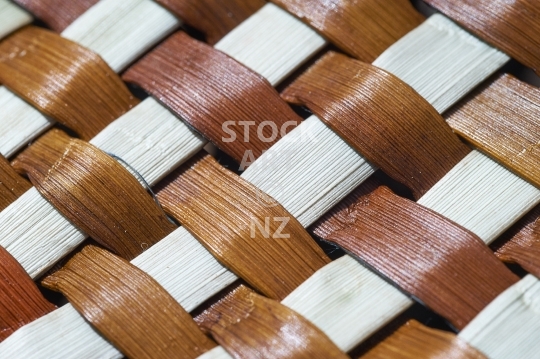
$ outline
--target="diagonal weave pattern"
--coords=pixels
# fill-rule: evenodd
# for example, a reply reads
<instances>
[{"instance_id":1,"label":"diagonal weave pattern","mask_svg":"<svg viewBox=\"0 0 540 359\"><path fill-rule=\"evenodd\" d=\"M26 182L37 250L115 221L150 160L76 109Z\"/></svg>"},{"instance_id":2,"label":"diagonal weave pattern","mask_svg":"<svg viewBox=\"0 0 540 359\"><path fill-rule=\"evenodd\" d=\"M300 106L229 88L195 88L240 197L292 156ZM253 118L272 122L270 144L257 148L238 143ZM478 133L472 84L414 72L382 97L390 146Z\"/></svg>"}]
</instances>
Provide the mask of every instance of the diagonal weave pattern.
<instances>
[{"instance_id":1,"label":"diagonal weave pattern","mask_svg":"<svg viewBox=\"0 0 540 359\"><path fill-rule=\"evenodd\" d=\"M13 92L0 87L0 151L13 165L4 160L2 175L22 188L3 183L7 207L0 212L0 243L20 266L15 282L28 285L28 275L36 279L56 264L43 284L64 293L72 303L28 321L0 343L0 357L21 358L76 357L166 357L239 358L262 352L264 357L287 358L294 342L294 357L309 357L314 347L301 339L318 335L331 343L328 356L342 357L378 331L418 300L463 330L456 336L417 327L396 331L430 343L418 356L433 357L446 352L473 356L529 358L540 350L540 282L532 274L518 280L486 246L540 203L535 162L539 129L533 110L540 105L531 88L512 78L463 97L506 63L509 55L534 68L526 43L536 35L539 7L522 0L508 6L480 1L465 20L463 0L429 1L498 48L492 47L439 14L425 20L406 0L389 2L383 9L376 1L308 1L316 11L309 13L296 0L246 6L231 0L223 7L179 11L173 1L103 0L92 6L84 1L61 36L33 27L22 28L31 16L8 0L0 0L0 16L17 20L0 23L0 37L12 33L1 42L0 77ZM278 128L299 121L268 143L256 143L249 167L239 177L209 157L195 156L208 141L228 150L240 166L251 143L237 129L234 141L222 144L226 122L243 120ZM535 273L540 259L522 248L537 248L536 211L502 240L498 256ZM216 347L188 314L215 302L218 293L236 303L242 324L216 326L214 336L225 347ZM327 237L351 252L331 262L305 229L326 213L325 220L342 228ZM377 190L370 196L375 165L412 190L419 204ZM124 78L133 80L134 69L147 66L144 85L154 96L139 103L115 73L149 52ZM225 35L212 49L179 32L153 50L149 50L182 23L207 25L215 22L219 35L207 33L210 44ZM290 85L282 97L307 106L316 114L301 121L270 87L285 81ZM59 130L40 135L56 121L66 125L83 139L67 139L58 146L49 141ZM139 182L163 189L158 198L181 226L176 230ZM519 132L481 117L491 110L515 118ZM310 62L329 43L358 58L329 54L311 66ZM235 296L238 278L272 299L249 293L246 300ZM515 27L521 12L535 25L501 35L506 22ZM84 241L88 235L131 260L131 264ZM162 55L167 47L167 59L184 59L177 68L147 61ZM437 289L443 272L453 276L447 290L457 294L443 297ZM181 46L165 47L179 38L203 50L182 54ZM364 232L381 248L361 250ZM470 149L451 133L450 127L484 153ZM14 169L28 174L35 188L17 179ZM491 126L491 137L478 136L474 126ZM344 61L321 72L321 65L333 57ZM471 271L448 270L467 258ZM513 160L521 145L527 147L524 162ZM447 126L439 115L454 105ZM427 224L417 221L412 212L434 219ZM382 350L394 350L392 340L379 343ZM401 263L423 262L422 272ZM415 234L397 242L403 228ZM217 303L218 316L232 315ZM497 271L497 282L491 289L489 276ZM51 9L37 2L26 9ZM230 338L242 338L242 345L230 345ZM477 28L493 22L494 32ZM509 47L507 36L515 37L517 46ZM484 104L500 100L502 109ZM33 140L34 144L17 156L17 152ZM461 310L477 299L471 310ZM110 112L112 103L123 104ZM421 281L423 291L413 291Z\"/></svg>"}]
</instances>

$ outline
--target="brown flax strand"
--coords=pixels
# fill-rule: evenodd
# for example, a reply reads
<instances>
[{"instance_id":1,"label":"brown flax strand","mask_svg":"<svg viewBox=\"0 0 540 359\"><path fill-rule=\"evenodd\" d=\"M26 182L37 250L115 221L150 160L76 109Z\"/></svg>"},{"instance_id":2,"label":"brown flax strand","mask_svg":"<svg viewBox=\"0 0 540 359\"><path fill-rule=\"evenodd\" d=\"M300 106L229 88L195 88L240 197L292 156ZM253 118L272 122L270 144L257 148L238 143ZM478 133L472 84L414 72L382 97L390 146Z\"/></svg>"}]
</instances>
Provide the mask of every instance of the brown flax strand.
<instances>
[{"instance_id":1,"label":"brown flax strand","mask_svg":"<svg viewBox=\"0 0 540 359\"><path fill-rule=\"evenodd\" d=\"M61 32L88 9L100 0L13 0L27 9L34 15L43 21L52 29L57 32Z\"/></svg>"},{"instance_id":2,"label":"brown flax strand","mask_svg":"<svg viewBox=\"0 0 540 359\"><path fill-rule=\"evenodd\" d=\"M455 132L481 150L526 180L540 188L540 89L522 82L510 75L502 75L471 95L458 107L447 115L447 121Z\"/></svg>"},{"instance_id":3,"label":"brown flax strand","mask_svg":"<svg viewBox=\"0 0 540 359\"><path fill-rule=\"evenodd\" d=\"M14 162L14 167L26 172L37 190L74 224L102 245L110 249L129 261L163 238L175 229L163 212L136 179L118 162L94 146L81 140L70 138L59 130L52 130L43 136L30 147L19 155Z\"/></svg>"},{"instance_id":4,"label":"brown flax strand","mask_svg":"<svg viewBox=\"0 0 540 359\"><path fill-rule=\"evenodd\" d=\"M189 25L205 34L207 42L213 45L242 22L266 4L264 0L157 0L157 2L170 10Z\"/></svg>"},{"instance_id":5,"label":"brown flax strand","mask_svg":"<svg viewBox=\"0 0 540 359\"><path fill-rule=\"evenodd\" d=\"M217 342L236 359L264 358L269 359L313 359L318 358L323 359L334 358L344 359L348 358L324 333L310 322L294 311L276 301L257 294L244 286L240 286L206 311L196 319L200 326L209 331Z\"/></svg>"},{"instance_id":6,"label":"brown flax strand","mask_svg":"<svg viewBox=\"0 0 540 359\"><path fill-rule=\"evenodd\" d=\"M361 197L345 211L341 212L327 221L322 232L315 230L315 234L344 248L362 260L410 294L447 319L456 327L461 329L498 295L518 280L477 236L433 211L394 194L386 187L380 187L371 194Z\"/></svg>"},{"instance_id":7,"label":"brown flax strand","mask_svg":"<svg viewBox=\"0 0 540 359\"><path fill-rule=\"evenodd\" d=\"M357 203L363 200L363 198L375 191L381 186L390 185L385 183L376 175L372 175L365 181L326 213L313 224L309 228L309 232L321 238L326 238L332 234L336 229L335 225L336 221L341 221L350 225L349 212L354 209Z\"/></svg>"},{"instance_id":8,"label":"brown flax strand","mask_svg":"<svg viewBox=\"0 0 540 359\"><path fill-rule=\"evenodd\" d=\"M157 2L167 8L187 24L204 33L208 42L214 44L248 17L265 5L264 0L158 0ZM91 7L99 0L14 0L19 4L27 9L34 15L42 20L52 29L57 32L61 32L69 25Z\"/></svg>"},{"instance_id":9,"label":"brown flax strand","mask_svg":"<svg viewBox=\"0 0 540 359\"><path fill-rule=\"evenodd\" d=\"M367 353L361 359L441 359L487 359L483 354L455 335L455 334L427 327L414 320L410 320L393 334Z\"/></svg>"},{"instance_id":10,"label":"brown flax strand","mask_svg":"<svg viewBox=\"0 0 540 359\"><path fill-rule=\"evenodd\" d=\"M511 228L493 244L498 248L495 253L501 260L510 263L516 263L529 272L540 278L540 205L538 205Z\"/></svg>"},{"instance_id":11,"label":"brown flax strand","mask_svg":"<svg viewBox=\"0 0 540 359\"><path fill-rule=\"evenodd\" d=\"M363 61L372 62L385 50L402 37L422 23L424 17L413 8L409 0L359 0L355 1L315 0L271 0L276 4L282 7L318 31L331 42L347 53Z\"/></svg>"},{"instance_id":12,"label":"brown flax strand","mask_svg":"<svg viewBox=\"0 0 540 359\"><path fill-rule=\"evenodd\" d=\"M23 194L29 189L31 188L31 184L26 180L16 173L7 160L0 154L0 211L1 211Z\"/></svg>"},{"instance_id":13,"label":"brown flax strand","mask_svg":"<svg viewBox=\"0 0 540 359\"><path fill-rule=\"evenodd\" d=\"M470 149L459 140L435 109L413 89L395 76L374 66L331 52L321 59L283 92L282 96L288 101L306 106L369 161L376 165L391 177L409 187L418 199L428 190L469 153Z\"/></svg>"},{"instance_id":14,"label":"brown flax strand","mask_svg":"<svg viewBox=\"0 0 540 359\"><path fill-rule=\"evenodd\" d=\"M42 295L30 277L18 262L2 247L0 247L0 342L6 338L16 330L24 325L29 323L54 310L55 306L47 301Z\"/></svg>"},{"instance_id":15,"label":"brown flax strand","mask_svg":"<svg viewBox=\"0 0 540 359\"><path fill-rule=\"evenodd\" d=\"M200 331L190 315L150 276L125 260L97 247L89 245L76 255L61 269L43 280L45 286L63 293L77 310L107 339L124 354L131 358L183 358L188 359L195 358L214 347L214 343Z\"/></svg>"},{"instance_id":16,"label":"brown flax strand","mask_svg":"<svg viewBox=\"0 0 540 359\"><path fill-rule=\"evenodd\" d=\"M222 263L255 288L270 298L281 300L316 271L330 261L298 221L281 206L255 187L240 177L219 165L211 156L201 154L170 175L160 187L158 197L165 210L169 212L189 231Z\"/></svg>"},{"instance_id":17,"label":"brown flax strand","mask_svg":"<svg viewBox=\"0 0 540 359\"><path fill-rule=\"evenodd\" d=\"M126 112L138 103L121 80L98 55L87 49L50 31L34 27L28 27L14 33L0 43L0 82L47 116L69 127L85 140L91 139L111 122Z\"/></svg>"},{"instance_id":18,"label":"brown flax strand","mask_svg":"<svg viewBox=\"0 0 540 359\"><path fill-rule=\"evenodd\" d=\"M487 42L502 50L525 65L532 68L540 74L540 28L540 2L535 0L424 0L429 4L465 27Z\"/></svg>"},{"instance_id":19,"label":"brown flax strand","mask_svg":"<svg viewBox=\"0 0 540 359\"><path fill-rule=\"evenodd\" d=\"M180 32L175 34L153 51L129 69L123 77L127 82L133 82L142 87L163 103L204 136L240 163L245 163L248 158L251 162L258 157L285 134L299 124L301 120L281 98L267 80L223 53L203 43L191 38L185 33Z\"/></svg>"}]
</instances>

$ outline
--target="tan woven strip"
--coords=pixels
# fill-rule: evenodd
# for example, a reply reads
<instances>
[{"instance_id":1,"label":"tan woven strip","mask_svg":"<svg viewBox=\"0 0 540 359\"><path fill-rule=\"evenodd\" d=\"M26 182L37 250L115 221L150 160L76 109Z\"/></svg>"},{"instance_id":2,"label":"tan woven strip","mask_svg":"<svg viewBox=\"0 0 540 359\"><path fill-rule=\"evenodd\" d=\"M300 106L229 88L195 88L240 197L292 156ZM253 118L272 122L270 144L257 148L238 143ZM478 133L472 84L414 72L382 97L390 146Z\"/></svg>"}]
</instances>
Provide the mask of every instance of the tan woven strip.
<instances>
[{"instance_id":1,"label":"tan woven strip","mask_svg":"<svg viewBox=\"0 0 540 359\"><path fill-rule=\"evenodd\" d=\"M411 320L388 338L371 350L365 355L360 358L365 359L443 359L487 359L483 354L452 333L442 331L426 327L414 320Z\"/></svg>"},{"instance_id":2,"label":"tan woven strip","mask_svg":"<svg viewBox=\"0 0 540 359\"><path fill-rule=\"evenodd\" d=\"M156 2L167 8L181 19L191 26L201 31L206 35L206 39L208 43L212 44L216 43L239 24L265 5L265 0L157 0Z\"/></svg>"},{"instance_id":3,"label":"tan woven strip","mask_svg":"<svg viewBox=\"0 0 540 359\"><path fill-rule=\"evenodd\" d=\"M97 54L50 31L34 27L28 27L15 33L0 43L0 82L46 115L74 130L84 139L88 140L93 137L111 122L126 112L138 103L121 80Z\"/></svg>"},{"instance_id":4,"label":"tan woven strip","mask_svg":"<svg viewBox=\"0 0 540 359\"><path fill-rule=\"evenodd\" d=\"M172 110L204 136L240 163L252 162L279 139L302 121L279 96L275 89L262 77L223 53L180 32L175 34L128 70L123 78L142 87Z\"/></svg>"},{"instance_id":5,"label":"tan woven strip","mask_svg":"<svg viewBox=\"0 0 540 359\"><path fill-rule=\"evenodd\" d=\"M336 53L329 53L303 74L283 92L282 96L288 101L306 105L331 128L369 161L379 167L394 179L408 186L413 192L416 198L420 197L436 183L471 151L460 141L436 110L412 88L393 75L376 67Z\"/></svg>"},{"instance_id":6,"label":"tan woven strip","mask_svg":"<svg viewBox=\"0 0 540 359\"><path fill-rule=\"evenodd\" d=\"M21 195L29 189L31 188L31 184L23 178L16 173L9 163L4 157L0 155L0 211L1 211L14 201Z\"/></svg>"},{"instance_id":7,"label":"tan woven strip","mask_svg":"<svg viewBox=\"0 0 540 359\"><path fill-rule=\"evenodd\" d=\"M487 42L502 50L525 65L534 69L540 74L540 31L540 2L533 0L515 0L511 1L503 0L425 0L425 1L468 29Z\"/></svg>"},{"instance_id":8,"label":"tan woven strip","mask_svg":"<svg viewBox=\"0 0 540 359\"><path fill-rule=\"evenodd\" d=\"M240 286L195 319L199 325L211 333L215 340L222 346L235 358L240 359L262 358L271 359L310 359L318 358L322 359L333 358L344 359L348 358L324 333L310 322L294 311L276 301L257 294L244 286Z\"/></svg>"},{"instance_id":9,"label":"tan woven strip","mask_svg":"<svg viewBox=\"0 0 540 359\"><path fill-rule=\"evenodd\" d=\"M164 208L185 226L219 261L268 297L281 300L320 268L330 261L297 220L280 205L254 186L221 166L210 156L199 155L174 173L160 185L158 197Z\"/></svg>"},{"instance_id":10,"label":"tan woven strip","mask_svg":"<svg viewBox=\"0 0 540 359\"><path fill-rule=\"evenodd\" d=\"M61 32L69 25L99 0L13 0L30 11L35 16L43 21L52 29L57 32Z\"/></svg>"},{"instance_id":11,"label":"tan woven strip","mask_svg":"<svg viewBox=\"0 0 540 359\"><path fill-rule=\"evenodd\" d=\"M16 260L2 247L0 247L0 342L10 335L17 329L39 318L55 309L55 306L47 301L42 295L32 280Z\"/></svg>"},{"instance_id":12,"label":"tan woven strip","mask_svg":"<svg viewBox=\"0 0 540 359\"><path fill-rule=\"evenodd\" d=\"M272 0L272 2L282 7L317 30L325 37L345 52L363 61L372 62L386 49L410 31L422 23L424 17L414 9L409 0L369 0L347 1L305 0Z\"/></svg>"},{"instance_id":13,"label":"tan woven strip","mask_svg":"<svg viewBox=\"0 0 540 359\"><path fill-rule=\"evenodd\" d=\"M323 231L318 231L315 227L315 234L346 249L426 305L449 320L457 328L462 328L499 294L519 280L492 253L480 238L435 212L394 194L386 187L379 187L373 193L360 197L345 211L341 211L323 223Z\"/></svg>"},{"instance_id":14,"label":"tan woven strip","mask_svg":"<svg viewBox=\"0 0 540 359\"><path fill-rule=\"evenodd\" d=\"M101 244L129 260L132 259L175 229L174 225L170 223L163 212L139 183L123 166L94 146L80 140L70 138L59 130L52 130L43 136L30 147L18 156L14 163L14 167L26 172L38 191L75 225Z\"/></svg>"},{"instance_id":15,"label":"tan woven strip","mask_svg":"<svg viewBox=\"0 0 540 359\"><path fill-rule=\"evenodd\" d=\"M524 83L509 75L502 75L468 97L467 101L447 115L447 121L454 131L481 150L523 178L540 188L540 89Z\"/></svg>"},{"instance_id":16,"label":"tan woven strip","mask_svg":"<svg viewBox=\"0 0 540 359\"><path fill-rule=\"evenodd\" d=\"M495 254L502 260L509 263L516 263L529 272L540 278L540 204L531 211L517 223L494 244L498 248Z\"/></svg>"},{"instance_id":17,"label":"tan woven strip","mask_svg":"<svg viewBox=\"0 0 540 359\"><path fill-rule=\"evenodd\" d=\"M125 260L95 246L88 246L75 256L61 269L43 280L45 286L63 293L74 307L106 338L125 355L131 358L194 358L212 348L216 345L201 332L189 314L150 276Z\"/></svg>"}]
</instances>

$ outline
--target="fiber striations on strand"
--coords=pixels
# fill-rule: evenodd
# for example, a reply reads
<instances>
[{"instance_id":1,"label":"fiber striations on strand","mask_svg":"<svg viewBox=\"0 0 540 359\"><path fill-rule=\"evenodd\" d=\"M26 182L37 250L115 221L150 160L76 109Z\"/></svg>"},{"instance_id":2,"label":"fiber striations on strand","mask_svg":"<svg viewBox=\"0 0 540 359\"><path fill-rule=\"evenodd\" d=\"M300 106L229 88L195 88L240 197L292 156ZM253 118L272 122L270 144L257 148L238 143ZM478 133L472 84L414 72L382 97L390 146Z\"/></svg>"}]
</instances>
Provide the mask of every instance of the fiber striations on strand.
<instances>
[{"instance_id":1,"label":"fiber striations on strand","mask_svg":"<svg viewBox=\"0 0 540 359\"><path fill-rule=\"evenodd\" d=\"M165 210L169 212L213 254L221 263L268 297L281 300L320 268L329 262L328 258L299 222L277 202L259 189L223 167L209 155L204 156L200 155L189 161L167 179L159 187L158 197Z\"/></svg>"},{"instance_id":2,"label":"fiber striations on strand","mask_svg":"<svg viewBox=\"0 0 540 359\"><path fill-rule=\"evenodd\" d=\"M137 359L150 358L170 358L193 359L216 345L200 331L190 315L150 276L125 260L97 247L89 245L76 255L61 269L43 280L45 286L63 293L73 305L91 324L126 356Z\"/></svg>"},{"instance_id":3,"label":"fiber striations on strand","mask_svg":"<svg viewBox=\"0 0 540 359\"><path fill-rule=\"evenodd\" d=\"M129 82L133 82L142 87L175 113L189 125L231 156L239 163L252 162L288 132L300 123L301 119L279 96L277 92L266 79L219 51L180 32L172 36L157 48L129 69L122 77Z\"/></svg>"},{"instance_id":4,"label":"fiber striations on strand","mask_svg":"<svg viewBox=\"0 0 540 359\"><path fill-rule=\"evenodd\" d=\"M233 358L240 359L260 358L275 359L300 359L321 358L344 359L348 358L324 333L309 321L289 308L274 300L261 296L244 286L240 286L209 308L195 319L201 327L209 331L214 338Z\"/></svg>"},{"instance_id":5,"label":"fiber striations on strand","mask_svg":"<svg viewBox=\"0 0 540 359\"><path fill-rule=\"evenodd\" d=\"M408 0L387 0L383 2L376 0L346 1L304 0L271 0L277 5L282 7L318 31L338 47L349 54L363 61L372 62L387 48L423 22L424 17L414 9Z\"/></svg>"},{"instance_id":6,"label":"fiber striations on strand","mask_svg":"<svg viewBox=\"0 0 540 359\"><path fill-rule=\"evenodd\" d=\"M84 139L88 140L98 133L110 123L136 105L138 101L130 92L121 80L97 54L75 43L47 30L34 27L28 27L15 33L0 43L0 82L35 107L42 113L63 124L73 130Z\"/></svg>"},{"instance_id":7,"label":"fiber striations on strand","mask_svg":"<svg viewBox=\"0 0 540 359\"><path fill-rule=\"evenodd\" d=\"M115 160L94 146L80 140L71 138L59 130L52 130L19 155L14 162L15 168L25 171L38 191L63 215L102 245L110 249L124 258L131 260L175 229L175 225L169 222L165 214L140 184L134 176Z\"/></svg>"}]
</instances>

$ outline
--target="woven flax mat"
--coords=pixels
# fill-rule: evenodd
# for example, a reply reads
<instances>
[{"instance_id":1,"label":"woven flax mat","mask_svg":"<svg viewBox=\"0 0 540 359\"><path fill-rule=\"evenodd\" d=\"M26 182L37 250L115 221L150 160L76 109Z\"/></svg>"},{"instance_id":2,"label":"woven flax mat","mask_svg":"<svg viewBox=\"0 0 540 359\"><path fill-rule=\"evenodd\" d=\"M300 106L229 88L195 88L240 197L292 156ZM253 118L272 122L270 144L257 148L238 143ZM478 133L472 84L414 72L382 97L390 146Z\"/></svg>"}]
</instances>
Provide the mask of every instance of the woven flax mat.
<instances>
[{"instance_id":1,"label":"woven flax mat","mask_svg":"<svg viewBox=\"0 0 540 359\"><path fill-rule=\"evenodd\" d=\"M536 0L354 0L0 0L0 358L451 358L540 358L540 89L540 3Z\"/></svg>"}]
</instances>

